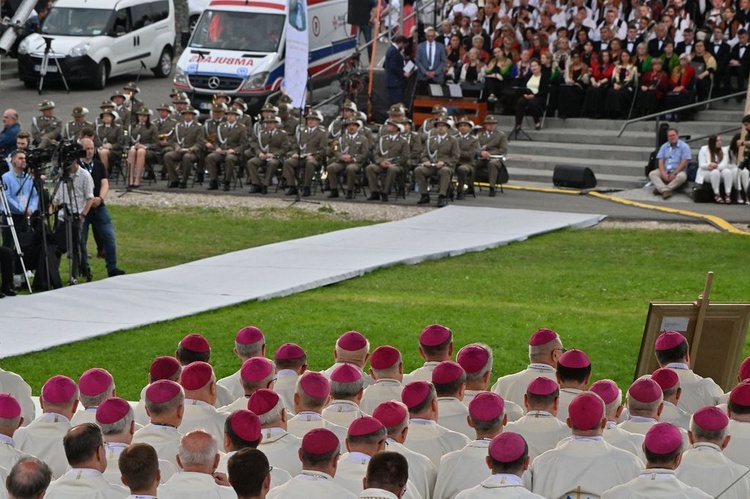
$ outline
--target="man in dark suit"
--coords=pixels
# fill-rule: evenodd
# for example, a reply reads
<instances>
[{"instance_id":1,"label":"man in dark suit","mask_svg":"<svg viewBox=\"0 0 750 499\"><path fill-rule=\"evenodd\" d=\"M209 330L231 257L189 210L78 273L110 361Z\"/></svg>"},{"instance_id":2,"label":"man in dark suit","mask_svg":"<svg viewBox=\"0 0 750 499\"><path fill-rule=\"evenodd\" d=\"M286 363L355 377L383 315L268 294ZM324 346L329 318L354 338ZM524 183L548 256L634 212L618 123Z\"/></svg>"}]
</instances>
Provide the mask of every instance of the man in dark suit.
<instances>
[{"instance_id":1,"label":"man in dark suit","mask_svg":"<svg viewBox=\"0 0 750 499\"><path fill-rule=\"evenodd\" d=\"M403 103L407 73L404 72L404 60L401 52L406 42L406 38L402 35L397 35L393 40L391 46L387 49L384 64L386 75L386 84L389 94L389 106L398 103Z\"/></svg>"},{"instance_id":2,"label":"man in dark suit","mask_svg":"<svg viewBox=\"0 0 750 499\"><path fill-rule=\"evenodd\" d=\"M445 45L436 42L436 32L433 27L429 27L425 30L426 40L420 43L417 49L416 64L418 69L417 79L423 91L427 85L431 83L442 84L444 77L444 68L446 61Z\"/></svg>"},{"instance_id":3,"label":"man in dark suit","mask_svg":"<svg viewBox=\"0 0 750 499\"><path fill-rule=\"evenodd\" d=\"M693 28L686 28L683 32L683 41L679 42L675 47L675 51L678 55L682 55L683 53L687 53L690 55L692 55L694 51L695 41L695 36Z\"/></svg>"},{"instance_id":4,"label":"man in dark suit","mask_svg":"<svg viewBox=\"0 0 750 499\"><path fill-rule=\"evenodd\" d=\"M642 37L638 35L637 29L634 25L630 25L627 30L627 36L622 42L623 49L627 51L631 54L635 54L637 46L643 41Z\"/></svg>"},{"instance_id":5,"label":"man in dark suit","mask_svg":"<svg viewBox=\"0 0 750 499\"><path fill-rule=\"evenodd\" d=\"M731 51L731 47L724 41L722 28L716 27L713 31L713 35L706 43L706 50L715 58L717 65L717 69L715 77L715 89L717 94L722 94L726 93L730 87L728 66L730 59Z\"/></svg>"},{"instance_id":6,"label":"man in dark suit","mask_svg":"<svg viewBox=\"0 0 750 499\"><path fill-rule=\"evenodd\" d=\"M748 42L749 37L748 32L744 29L740 29L737 33L739 41L732 49L728 66L729 82L731 85L731 77L734 76L737 82L729 92L734 93L746 88L747 82L750 75L750 45ZM737 97L738 103L742 97Z\"/></svg>"},{"instance_id":7,"label":"man in dark suit","mask_svg":"<svg viewBox=\"0 0 750 499\"><path fill-rule=\"evenodd\" d=\"M648 54L652 57L659 57L663 54L665 45L668 40L670 40L667 35L667 27L662 23L656 24L655 31L656 37L652 39L648 42Z\"/></svg>"}]
</instances>

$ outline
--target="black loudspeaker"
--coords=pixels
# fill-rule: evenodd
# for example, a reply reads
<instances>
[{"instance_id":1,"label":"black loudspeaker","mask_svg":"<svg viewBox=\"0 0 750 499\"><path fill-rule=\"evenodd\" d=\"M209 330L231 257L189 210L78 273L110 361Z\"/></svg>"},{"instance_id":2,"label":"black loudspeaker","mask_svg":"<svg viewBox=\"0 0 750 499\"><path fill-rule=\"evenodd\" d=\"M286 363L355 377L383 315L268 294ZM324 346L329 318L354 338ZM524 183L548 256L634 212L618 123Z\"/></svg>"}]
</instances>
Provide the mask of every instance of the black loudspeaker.
<instances>
[{"instance_id":1,"label":"black loudspeaker","mask_svg":"<svg viewBox=\"0 0 750 499\"><path fill-rule=\"evenodd\" d=\"M364 26L369 24L370 14L370 4L369 0L348 0L347 23L354 26Z\"/></svg>"},{"instance_id":2,"label":"black loudspeaker","mask_svg":"<svg viewBox=\"0 0 750 499\"><path fill-rule=\"evenodd\" d=\"M595 176L591 169L587 167L583 167L564 165L555 165L553 173L553 184L558 187L562 187L582 189L590 189L595 187L597 183Z\"/></svg>"}]
</instances>

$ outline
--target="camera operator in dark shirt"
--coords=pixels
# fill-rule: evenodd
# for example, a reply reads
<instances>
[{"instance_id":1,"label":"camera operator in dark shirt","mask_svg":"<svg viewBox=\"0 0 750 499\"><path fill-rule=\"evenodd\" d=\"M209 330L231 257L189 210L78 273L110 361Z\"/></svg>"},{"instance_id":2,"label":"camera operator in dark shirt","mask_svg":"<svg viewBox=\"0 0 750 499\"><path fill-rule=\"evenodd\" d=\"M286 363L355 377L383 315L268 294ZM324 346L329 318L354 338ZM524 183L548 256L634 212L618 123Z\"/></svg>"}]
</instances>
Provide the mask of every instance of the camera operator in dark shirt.
<instances>
[{"instance_id":1,"label":"camera operator in dark shirt","mask_svg":"<svg viewBox=\"0 0 750 499\"><path fill-rule=\"evenodd\" d=\"M79 166L86 169L91 175L94 183L93 191L94 195L92 206L83 223L81 237L83 249L81 266L83 275L87 275L87 280L91 281L91 274L86 247L90 225L101 238L105 255L105 260L108 276L112 277L125 274L125 272L117 267L117 255L115 235L111 219L104 202L109 191L108 174L105 167L95 156L96 149L92 140L87 138L79 140L86 154L84 158L78 160Z\"/></svg>"}]
</instances>

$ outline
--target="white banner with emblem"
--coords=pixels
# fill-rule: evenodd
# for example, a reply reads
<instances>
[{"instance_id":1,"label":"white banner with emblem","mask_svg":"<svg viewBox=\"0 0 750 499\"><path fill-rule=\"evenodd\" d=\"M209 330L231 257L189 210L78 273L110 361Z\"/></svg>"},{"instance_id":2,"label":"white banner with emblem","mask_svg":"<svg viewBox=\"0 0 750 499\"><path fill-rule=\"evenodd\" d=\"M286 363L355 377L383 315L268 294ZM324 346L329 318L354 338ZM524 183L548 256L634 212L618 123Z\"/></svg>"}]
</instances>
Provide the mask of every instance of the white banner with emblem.
<instances>
[{"instance_id":1,"label":"white banner with emblem","mask_svg":"<svg viewBox=\"0 0 750 499\"><path fill-rule=\"evenodd\" d=\"M286 30L286 52L284 85L285 93L290 96L294 107L301 108L304 104L305 94L308 77L309 47L307 0L288 0L287 5L288 12Z\"/></svg>"}]
</instances>

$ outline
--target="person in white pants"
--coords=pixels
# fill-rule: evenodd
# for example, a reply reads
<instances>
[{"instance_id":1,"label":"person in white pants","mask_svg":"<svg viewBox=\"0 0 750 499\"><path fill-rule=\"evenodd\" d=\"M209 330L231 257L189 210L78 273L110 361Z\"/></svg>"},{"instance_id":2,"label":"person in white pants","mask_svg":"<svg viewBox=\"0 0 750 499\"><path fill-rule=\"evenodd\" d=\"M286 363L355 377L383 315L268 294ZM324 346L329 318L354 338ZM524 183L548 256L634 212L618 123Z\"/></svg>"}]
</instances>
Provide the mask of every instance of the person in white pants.
<instances>
[{"instance_id":1,"label":"person in white pants","mask_svg":"<svg viewBox=\"0 0 750 499\"><path fill-rule=\"evenodd\" d=\"M716 203L723 204L731 204L731 199L730 195L732 187L734 184L734 173L733 169L729 167L728 160L729 159L728 148L723 148L722 145L721 137L717 135L711 135L708 140L708 144L702 147L699 152L698 159L699 167L696 176L696 183L703 184L706 180L710 181L713 190ZM723 182L725 193L723 199L720 194L720 187Z\"/></svg>"}]
</instances>

